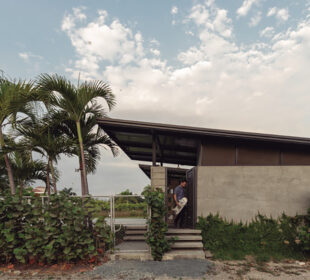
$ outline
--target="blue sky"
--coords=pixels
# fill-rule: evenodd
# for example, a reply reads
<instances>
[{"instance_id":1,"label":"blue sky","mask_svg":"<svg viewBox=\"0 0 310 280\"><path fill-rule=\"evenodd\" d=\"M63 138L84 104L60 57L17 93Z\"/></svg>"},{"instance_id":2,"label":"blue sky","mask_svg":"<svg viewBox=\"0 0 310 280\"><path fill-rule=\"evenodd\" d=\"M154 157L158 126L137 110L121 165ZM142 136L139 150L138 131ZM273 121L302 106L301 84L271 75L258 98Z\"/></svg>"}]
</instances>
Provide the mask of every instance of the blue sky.
<instances>
[{"instance_id":1,"label":"blue sky","mask_svg":"<svg viewBox=\"0 0 310 280\"><path fill-rule=\"evenodd\" d=\"M100 79L109 82L117 98L117 106L109 116L121 118L237 130L304 136L310 136L309 121L310 81L308 77L310 62L310 2L305 0L296 1L284 0L238 0L174 1L162 0L150 1L140 0L62 1L30 0L26 1L0 0L1 7L0 12L0 67L9 77L32 79L42 72L63 74L74 81L80 72L82 79ZM137 163L131 162L123 155L115 159L105 150L96 175L90 177L93 193L105 193L116 192L128 187L138 193L149 180L137 168ZM75 159L63 159L59 166L62 172L71 176L62 176L61 185L69 186L79 190L79 175L73 172L77 164Z\"/></svg>"}]
</instances>

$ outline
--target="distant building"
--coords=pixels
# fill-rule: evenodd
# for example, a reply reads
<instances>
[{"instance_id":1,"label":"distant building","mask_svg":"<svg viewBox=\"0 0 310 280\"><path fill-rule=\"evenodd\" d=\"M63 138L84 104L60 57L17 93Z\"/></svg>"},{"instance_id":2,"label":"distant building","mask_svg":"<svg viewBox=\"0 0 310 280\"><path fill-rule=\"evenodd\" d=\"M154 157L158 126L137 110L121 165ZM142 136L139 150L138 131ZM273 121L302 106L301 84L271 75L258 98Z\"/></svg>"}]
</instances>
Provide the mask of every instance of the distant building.
<instances>
[{"instance_id":1,"label":"distant building","mask_svg":"<svg viewBox=\"0 0 310 280\"><path fill-rule=\"evenodd\" d=\"M33 191L35 194L40 195L44 195L46 187L40 186L38 186L34 188Z\"/></svg>"}]
</instances>

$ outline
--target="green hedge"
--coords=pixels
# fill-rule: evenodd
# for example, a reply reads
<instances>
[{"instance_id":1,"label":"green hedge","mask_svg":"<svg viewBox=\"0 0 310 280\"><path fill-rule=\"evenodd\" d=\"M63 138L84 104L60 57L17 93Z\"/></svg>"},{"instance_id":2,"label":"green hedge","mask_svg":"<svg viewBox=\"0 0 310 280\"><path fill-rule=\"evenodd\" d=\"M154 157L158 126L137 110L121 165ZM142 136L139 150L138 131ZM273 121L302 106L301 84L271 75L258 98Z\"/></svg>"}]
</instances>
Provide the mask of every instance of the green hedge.
<instances>
[{"instance_id":1,"label":"green hedge","mask_svg":"<svg viewBox=\"0 0 310 280\"><path fill-rule=\"evenodd\" d=\"M289 217L283 214L279 219L273 219L259 214L249 223L235 223L226 221L218 215L214 215L210 214L207 218L200 217L197 226L202 232L204 248L211 251L215 258L224 259L243 259L248 255L255 256L257 260L266 261L271 258L277 260L286 258L303 259L309 255L309 229L310 224L307 224L307 217L303 216Z\"/></svg>"},{"instance_id":2,"label":"green hedge","mask_svg":"<svg viewBox=\"0 0 310 280\"><path fill-rule=\"evenodd\" d=\"M115 210L122 211L139 210L143 210L147 208L147 206L146 202L130 202L130 200L127 204L127 202L116 202L115 205ZM110 209L110 202L108 201L102 201L98 200L95 198L94 200L93 198L91 205L97 209L99 211L109 211Z\"/></svg>"},{"instance_id":3,"label":"green hedge","mask_svg":"<svg viewBox=\"0 0 310 280\"><path fill-rule=\"evenodd\" d=\"M112 238L110 229L104 221L104 217L97 218L95 223L91 223L93 219L92 212L82 205L88 203L90 199L83 200L78 197L73 197L63 193L57 195L51 195L49 203L42 205L41 198L33 196L21 199L19 196L14 196L8 195L0 200L0 263L26 263L41 262L45 263L70 262L74 262L96 256L98 254L97 249L108 249L112 243Z\"/></svg>"}]
</instances>

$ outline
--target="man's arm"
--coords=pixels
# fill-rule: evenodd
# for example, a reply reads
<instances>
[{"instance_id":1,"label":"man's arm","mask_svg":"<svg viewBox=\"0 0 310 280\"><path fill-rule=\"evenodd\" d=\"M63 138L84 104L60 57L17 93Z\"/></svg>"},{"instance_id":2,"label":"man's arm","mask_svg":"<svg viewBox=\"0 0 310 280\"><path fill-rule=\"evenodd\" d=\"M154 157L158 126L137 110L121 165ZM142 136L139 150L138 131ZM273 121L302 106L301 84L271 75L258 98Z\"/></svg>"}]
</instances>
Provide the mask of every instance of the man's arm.
<instances>
[{"instance_id":1,"label":"man's arm","mask_svg":"<svg viewBox=\"0 0 310 280\"><path fill-rule=\"evenodd\" d=\"M176 205L178 206L179 204L178 200L177 202L176 194L173 195Z\"/></svg>"}]
</instances>

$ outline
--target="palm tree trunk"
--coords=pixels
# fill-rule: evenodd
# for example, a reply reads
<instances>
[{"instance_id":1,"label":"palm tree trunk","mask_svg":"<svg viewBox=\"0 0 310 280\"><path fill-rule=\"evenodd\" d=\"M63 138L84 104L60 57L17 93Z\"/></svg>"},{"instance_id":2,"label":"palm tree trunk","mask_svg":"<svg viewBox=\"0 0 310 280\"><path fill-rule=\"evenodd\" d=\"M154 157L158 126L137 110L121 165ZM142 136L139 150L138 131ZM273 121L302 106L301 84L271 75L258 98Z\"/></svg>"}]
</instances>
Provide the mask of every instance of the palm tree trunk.
<instances>
[{"instance_id":1,"label":"palm tree trunk","mask_svg":"<svg viewBox=\"0 0 310 280\"><path fill-rule=\"evenodd\" d=\"M24 181L22 180L20 183L20 196L22 199L24 186Z\"/></svg>"},{"instance_id":2,"label":"palm tree trunk","mask_svg":"<svg viewBox=\"0 0 310 280\"><path fill-rule=\"evenodd\" d=\"M82 164L81 166L82 168L81 172L83 173L84 181L83 179L82 190L82 195L87 195L89 194L88 189L86 169L85 166L86 166L85 161L84 149L83 144L83 140L81 132L80 122L78 120L76 123L78 136L80 148L80 152Z\"/></svg>"},{"instance_id":3,"label":"palm tree trunk","mask_svg":"<svg viewBox=\"0 0 310 280\"><path fill-rule=\"evenodd\" d=\"M7 154L4 154L4 158L8 175L9 182L11 191L11 194L14 195L16 194L16 189L14 181L13 172L10 162L10 161ZM0 125L0 147L3 149L5 145L4 140L3 134L2 131L2 125Z\"/></svg>"},{"instance_id":4,"label":"palm tree trunk","mask_svg":"<svg viewBox=\"0 0 310 280\"><path fill-rule=\"evenodd\" d=\"M79 155L79 164L80 168L79 166L80 171L81 181L81 186L84 186L84 182L85 182L82 170L83 170L81 157ZM84 189L86 188L82 187L82 196L86 195L85 194Z\"/></svg>"},{"instance_id":5,"label":"palm tree trunk","mask_svg":"<svg viewBox=\"0 0 310 280\"><path fill-rule=\"evenodd\" d=\"M48 158L47 168L46 172L47 171L46 183L47 185L48 197L50 197L50 170L49 163L50 159Z\"/></svg>"},{"instance_id":6,"label":"palm tree trunk","mask_svg":"<svg viewBox=\"0 0 310 280\"><path fill-rule=\"evenodd\" d=\"M57 193L56 180L55 175L55 171L54 169L52 160L50 160L50 167L52 178L54 190L55 195Z\"/></svg>"}]
</instances>

